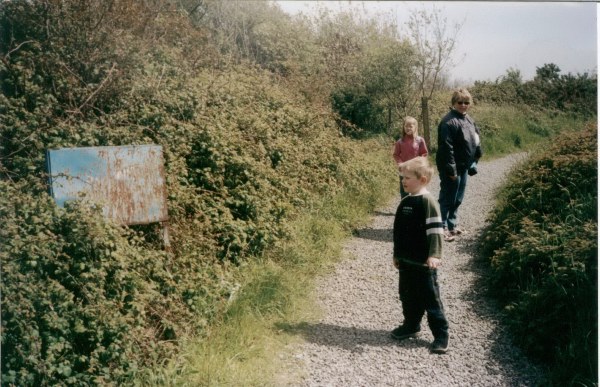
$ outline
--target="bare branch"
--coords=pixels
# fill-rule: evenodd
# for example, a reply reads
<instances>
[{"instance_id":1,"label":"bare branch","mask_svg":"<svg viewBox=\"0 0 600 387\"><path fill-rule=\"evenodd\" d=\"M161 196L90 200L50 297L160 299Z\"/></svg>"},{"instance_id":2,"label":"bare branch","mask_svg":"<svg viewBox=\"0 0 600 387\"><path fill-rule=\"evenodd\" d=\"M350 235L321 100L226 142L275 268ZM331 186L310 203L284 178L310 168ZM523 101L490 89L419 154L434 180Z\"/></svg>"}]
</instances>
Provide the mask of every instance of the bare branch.
<instances>
[{"instance_id":1,"label":"bare branch","mask_svg":"<svg viewBox=\"0 0 600 387\"><path fill-rule=\"evenodd\" d=\"M100 85L92 92L80 106L73 111L70 112L77 113L81 113L81 109L101 90L111 77L112 72L113 72L116 67L116 63L113 63L112 66L107 75Z\"/></svg>"},{"instance_id":2,"label":"bare branch","mask_svg":"<svg viewBox=\"0 0 600 387\"><path fill-rule=\"evenodd\" d=\"M8 52L5 56L5 59L8 60L11 54L14 52L18 51L23 45L36 42L35 40L29 40L21 43L16 47Z\"/></svg>"}]
</instances>

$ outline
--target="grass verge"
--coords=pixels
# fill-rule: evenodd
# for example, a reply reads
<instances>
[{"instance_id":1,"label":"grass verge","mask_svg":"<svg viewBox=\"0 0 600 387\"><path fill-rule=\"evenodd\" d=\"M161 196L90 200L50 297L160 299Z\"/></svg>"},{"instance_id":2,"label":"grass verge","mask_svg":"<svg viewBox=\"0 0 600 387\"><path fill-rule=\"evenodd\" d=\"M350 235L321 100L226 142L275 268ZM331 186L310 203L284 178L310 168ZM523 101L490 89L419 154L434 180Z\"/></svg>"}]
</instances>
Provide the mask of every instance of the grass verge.
<instances>
[{"instance_id":1,"label":"grass verge","mask_svg":"<svg viewBox=\"0 0 600 387\"><path fill-rule=\"evenodd\" d=\"M354 165L360 165L351 175L357 172L362 175L360 179L349 179L345 189L331 198L323 198L290 224L291 238L267 252L263 257L236 269L240 287L232 299L226 314L210 328L206 336L193 339L183 344L183 349L180 356L137 382L141 385L182 386L270 386L283 385L297 376L294 370L284 373L280 372L284 358L272 354L282 352L285 346L300 339L289 332L284 331L276 327L317 319L319 312L315 310L311 295L315 278L328 272L340 257L343 243L351 234L351 230L367 222L374 209L390 200L397 191L397 180L389 178L394 172L389 146L385 139L364 141L362 152L357 152Z\"/></svg>"},{"instance_id":2,"label":"grass verge","mask_svg":"<svg viewBox=\"0 0 600 387\"><path fill-rule=\"evenodd\" d=\"M544 113L527 109L527 107L503 106L498 106L487 104L482 104L473 108L472 115L482 132L482 144L484 151L484 157L492 156L492 157L505 155L516 152L529 151L536 148L562 133L574 133L585 123L584 119L568 113Z\"/></svg>"}]
</instances>

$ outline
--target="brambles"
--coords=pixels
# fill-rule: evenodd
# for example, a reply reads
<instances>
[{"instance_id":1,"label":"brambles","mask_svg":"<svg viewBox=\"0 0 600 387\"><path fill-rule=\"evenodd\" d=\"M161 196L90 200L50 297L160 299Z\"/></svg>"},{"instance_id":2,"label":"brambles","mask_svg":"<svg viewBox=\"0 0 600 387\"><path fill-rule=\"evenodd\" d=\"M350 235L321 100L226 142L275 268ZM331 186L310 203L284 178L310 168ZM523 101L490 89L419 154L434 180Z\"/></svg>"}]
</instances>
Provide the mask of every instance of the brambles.
<instances>
[{"instance_id":1,"label":"brambles","mask_svg":"<svg viewBox=\"0 0 600 387\"><path fill-rule=\"evenodd\" d=\"M493 290L506 306L508 320L516 335L516 339L528 353L553 366L552 376L557 385L576 383L591 385L597 374L597 307L596 302L597 282L597 134L595 126L590 125L586 130L559 138L552 146L536 155L513 171L508 186L501 192L499 205L490 216L491 225L485 236L483 246L493 269Z\"/></svg>"},{"instance_id":2,"label":"brambles","mask_svg":"<svg viewBox=\"0 0 600 387\"><path fill-rule=\"evenodd\" d=\"M56 5L18 1L1 3L2 51L11 53L0 66L3 90L0 106L0 193L2 281L2 383L18 385L99 384L122 383L172 357L181 338L204 335L207 325L223 315L232 292L237 288L233 266L260 257L266 249L288 236L287 222L321 196L337 192L354 174L342 165L361 154L350 140L341 137L329 109L310 105L301 93L292 94L284 83L258 67L224 64L212 66L205 54L214 55L211 44L199 38L187 47L178 46L203 33L188 26L185 18L160 8L161 1L137 14L137 2L125 0L89 8L66 1ZM61 211L47 195L44 153L47 148L154 143L163 146L173 254L163 252L151 226L117 227L105 222L99 214L76 206ZM18 46L9 37L32 42ZM134 15L142 20L128 23L127 17ZM171 41L184 29L186 36ZM90 17L95 11L106 18Z\"/></svg>"}]
</instances>

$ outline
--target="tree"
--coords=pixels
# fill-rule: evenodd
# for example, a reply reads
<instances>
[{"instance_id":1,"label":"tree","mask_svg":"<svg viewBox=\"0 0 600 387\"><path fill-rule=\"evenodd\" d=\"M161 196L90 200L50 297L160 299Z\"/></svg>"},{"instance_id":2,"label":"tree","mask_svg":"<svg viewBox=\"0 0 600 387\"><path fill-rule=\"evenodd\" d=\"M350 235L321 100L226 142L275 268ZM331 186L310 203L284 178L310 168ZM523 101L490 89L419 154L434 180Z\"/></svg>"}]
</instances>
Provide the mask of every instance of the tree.
<instances>
[{"instance_id":1,"label":"tree","mask_svg":"<svg viewBox=\"0 0 600 387\"><path fill-rule=\"evenodd\" d=\"M444 69L454 64L452 57L456 48L457 37L464 23L455 23L449 31L448 20L441 16L441 11L433 6L431 13L424 9L413 13L407 23L409 33L416 50L416 64L415 71L417 82L416 88L420 95L425 113L427 109L427 102L431 97L434 91L440 87L440 79ZM424 138L429 145L429 130L427 114L423 114Z\"/></svg>"},{"instance_id":2,"label":"tree","mask_svg":"<svg viewBox=\"0 0 600 387\"><path fill-rule=\"evenodd\" d=\"M448 66L453 65L452 56L456 47L456 39L463 24L456 24L452 27L452 31L448 31L448 23L447 19L441 17L441 11L434 7L430 14L424 9L413 13L407 23L409 31L409 33L416 50L416 61L417 88L422 97L430 98L434 91L438 89L440 85L440 77L443 70Z\"/></svg>"},{"instance_id":3,"label":"tree","mask_svg":"<svg viewBox=\"0 0 600 387\"><path fill-rule=\"evenodd\" d=\"M560 77L559 86L560 93L555 96L560 109L567 111L571 111L589 116L597 115L597 76L591 76L587 73L574 75L569 73Z\"/></svg>"},{"instance_id":4,"label":"tree","mask_svg":"<svg viewBox=\"0 0 600 387\"><path fill-rule=\"evenodd\" d=\"M385 16L377 18L365 18L362 14L350 10L334 14L323 9L315 23L317 46L322 49L323 76L319 83L331 82L331 101L334 109L342 119L344 132L354 133L356 129L352 125L372 133L390 129L398 116L407 112L414 93L412 82L415 51L407 39L401 39L395 21L388 20Z\"/></svg>"},{"instance_id":5,"label":"tree","mask_svg":"<svg viewBox=\"0 0 600 387\"><path fill-rule=\"evenodd\" d=\"M513 86L518 86L522 84L523 83L522 78L522 76L520 70L511 67L507 70L505 75L500 78L501 83L505 83L515 85Z\"/></svg>"},{"instance_id":6,"label":"tree","mask_svg":"<svg viewBox=\"0 0 600 387\"><path fill-rule=\"evenodd\" d=\"M545 83L549 83L557 81L559 79L561 70L556 64L551 63L549 64L545 64L541 67L536 67L536 75L533 79Z\"/></svg>"},{"instance_id":7,"label":"tree","mask_svg":"<svg viewBox=\"0 0 600 387\"><path fill-rule=\"evenodd\" d=\"M398 119L409 114L409 107L413 99L412 80L412 68L414 64L414 50L408 41L400 41L396 39L391 39L379 46L371 45L365 56L366 60L363 71L367 93L373 96L387 112L386 129L390 131L394 118Z\"/></svg>"},{"instance_id":8,"label":"tree","mask_svg":"<svg viewBox=\"0 0 600 387\"><path fill-rule=\"evenodd\" d=\"M523 82L522 81L522 77L520 72L518 69L510 68L506 72L506 74L500 77L496 81L496 86L497 93L496 98L496 102L505 103L514 103L519 100L519 91Z\"/></svg>"}]
</instances>

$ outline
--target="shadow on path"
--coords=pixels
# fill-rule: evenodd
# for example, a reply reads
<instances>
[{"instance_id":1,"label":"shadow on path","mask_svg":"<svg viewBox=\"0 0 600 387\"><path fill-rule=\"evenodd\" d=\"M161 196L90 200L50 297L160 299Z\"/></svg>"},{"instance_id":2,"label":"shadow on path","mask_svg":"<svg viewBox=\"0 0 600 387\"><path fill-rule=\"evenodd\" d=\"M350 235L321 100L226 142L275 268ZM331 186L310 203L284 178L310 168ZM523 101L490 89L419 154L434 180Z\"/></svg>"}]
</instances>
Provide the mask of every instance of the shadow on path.
<instances>
[{"instance_id":1,"label":"shadow on path","mask_svg":"<svg viewBox=\"0 0 600 387\"><path fill-rule=\"evenodd\" d=\"M358 229L353 232L354 236L359 238L372 240L376 241L387 242L393 242L393 229L375 229L365 228L363 229Z\"/></svg>"},{"instance_id":2,"label":"shadow on path","mask_svg":"<svg viewBox=\"0 0 600 387\"><path fill-rule=\"evenodd\" d=\"M395 213L393 212L384 212L376 210L376 211L373 212L374 215L381 216L389 216L394 217L395 215Z\"/></svg>"},{"instance_id":3,"label":"shadow on path","mask_svg":"<svg viewBox=\"0 0 600 387\"><path fill-rule=\"evenodd\" d=\"M301 322L297 324L281 323L274 324L276 328L292 334L301 335L309 342L322 346L332 347L333 346L349 351L359 353L364 351L364 346L400 346L405 348L428 347L430 342L420 338L409 339L401 341L394 340L390 336L390 331L386 330L374 330L352 327L344 327L330 324Z\"/></svg>"}]
</instances>

